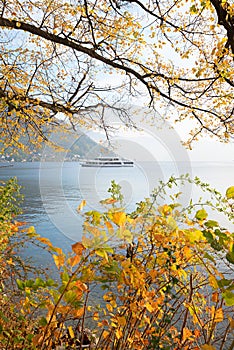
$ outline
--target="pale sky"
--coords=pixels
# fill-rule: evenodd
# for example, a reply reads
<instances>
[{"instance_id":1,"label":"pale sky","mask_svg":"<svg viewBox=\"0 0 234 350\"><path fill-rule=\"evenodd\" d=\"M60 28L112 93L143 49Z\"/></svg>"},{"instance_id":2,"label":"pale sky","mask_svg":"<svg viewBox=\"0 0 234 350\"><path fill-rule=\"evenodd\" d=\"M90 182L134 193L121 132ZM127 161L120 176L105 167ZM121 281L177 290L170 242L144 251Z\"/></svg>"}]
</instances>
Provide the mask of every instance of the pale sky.
<instances>
[{"instance_id":1,"label":"pale sky","mask_svg":"<svg viewBox=\"0 0 234 350\"><path fill-rule=\"evenodd\" d=\"M223 162L234 161L234 142L226 144L220 142L216 139L212 138L207 135L199 140L194 142L192 150L187 149L182 145L181 141L186 139L185 128L178 126L177 131L162 129L156 131L151 127L143 132L131 131L122 131L115 135L112 140L112 144L114 145L114 151L121 156L141 161L147 160L170 161L212 161ZM100 132L91 131L86 134L97 142L101 142L106 145L104 133Z\"/></svg>"}]
</instances>

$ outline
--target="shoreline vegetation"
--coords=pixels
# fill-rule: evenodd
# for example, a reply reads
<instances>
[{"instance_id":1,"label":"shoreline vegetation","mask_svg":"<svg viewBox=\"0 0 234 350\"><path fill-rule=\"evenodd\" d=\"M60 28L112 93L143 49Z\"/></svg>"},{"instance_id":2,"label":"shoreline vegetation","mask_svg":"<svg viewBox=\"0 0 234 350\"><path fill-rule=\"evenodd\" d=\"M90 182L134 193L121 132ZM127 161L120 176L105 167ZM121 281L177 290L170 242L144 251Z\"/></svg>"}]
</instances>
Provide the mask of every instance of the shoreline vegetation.
<instances>
[{"instance_id":1,"label":"shoreline vegetation","mask_svg":"<svg viewBox=\"0 0 234 350\"><path fill-rule=\"evenodd\" d=\"M120 186L113 181L109 190L110 197L102 201L103 212L93 211L85 212L85 200L81 202L77 210L83 217L83 226L84 230L82 240L73 244L69 253L65 254L61 248L53 246L49 239L41 236L31 227L16 221L20 211L21 194L16 178L0 184L0 220L1 239L0 262L0 339L1 349L7 350L18 349L94 349L98 350L137 349L161 349L232 350L234 346L233 338L234 326L234 238L232 233L220 226L218 222L209 219L205 208L209 207L224 214L233 222L233 209L234 187L227 188L225 199L216 191L196 178L192 180L186 175L177 178L172 177L165 183L161 182L153 192L151 197L140 202L132 213L126 213ZM59 274L59 280L54 280L47 270L41 271L20 258L19 249L29 242L49 251ZM192 203L186 208L182 208L179 203L180 193L175 192L179 182L192 182L210 195L210 201ZM93 302L97 290L101 291L102 301L98 304ZM164 198L165 204L158 206L158 198Z\"/></svg>"}]
</instances>

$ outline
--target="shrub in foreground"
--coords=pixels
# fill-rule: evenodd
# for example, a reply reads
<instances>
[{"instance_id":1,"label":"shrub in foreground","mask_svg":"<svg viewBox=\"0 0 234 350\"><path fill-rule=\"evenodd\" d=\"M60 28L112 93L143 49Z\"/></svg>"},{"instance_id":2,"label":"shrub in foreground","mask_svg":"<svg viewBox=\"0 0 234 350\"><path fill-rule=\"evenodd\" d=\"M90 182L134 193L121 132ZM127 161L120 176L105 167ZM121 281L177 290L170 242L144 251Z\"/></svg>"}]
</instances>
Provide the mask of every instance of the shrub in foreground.
<instances>
[{"instance_id":1,"label":"shrub in foreground","mask_svg":"<svg viewBox=\"0 0 234 350\"><path fill-rule=\"evenodd\" d=\"M0 340L3 349L81 349L85 347L98 350L151 349L177 350L181 349L208 350L220 349L230 350L234 348L233 336L234 328L234 288L233 275L234 253L233 234L221 227L217 221L209 219L205 206L209 206L225 213L231 221L233 217L233 187L229 188L225 198L198 179L193 181L211 195L211 201L192 203L186 208L180 206L178 202L180 196L171 189L180 181L192 181L185 175L179 179L171 177L166 184L160 183L159 188L154 191L151 198L138 203L136 209L130 213L126 213L119 186L113 181L110 190L110 198L102 201L104 208L103 212L91 211L84 213L83 236L81 241L73 244L71 252L66 256L61 248L54 247L48 239L40 237L31 226L25 233L21 240L28 239L45 247L52 256L59 272L59 280L41 276L29 279L21 278L15 274L4 274L1 266L2 286L0 325ZM11 239L7 239L5 247L1 252L1 259L5 261L5 254L13 243ZM4 280L12 279L12 288L4 292ZM77 209L80 213L85 205L84 200ZM15 264L13 260L7 260L7 265ZM7 298L7 292L11 292L11 299ZM166 188L171 194L166 198ZM159 199L165 204L158 204ZM7 313L11 309L15 312Z\"/></svg>"}]
</instances>

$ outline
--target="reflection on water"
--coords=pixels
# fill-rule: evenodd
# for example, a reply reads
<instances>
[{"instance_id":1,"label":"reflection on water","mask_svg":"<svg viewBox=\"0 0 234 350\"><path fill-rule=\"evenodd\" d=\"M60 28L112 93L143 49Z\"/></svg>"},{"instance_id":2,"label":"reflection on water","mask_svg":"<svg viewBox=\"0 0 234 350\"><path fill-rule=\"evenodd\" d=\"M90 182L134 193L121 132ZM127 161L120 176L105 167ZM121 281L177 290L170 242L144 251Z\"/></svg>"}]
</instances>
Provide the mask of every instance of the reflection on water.
<instances>
[{"instance_id":1,"label":"reflection on water","mask_svg":"<svg viewBox=\"0 0 234 350\"><path fill-rule=\"evenodd\" d=\"M108 189L113 179L121 185L124 196L125 194L126 210L129 212L135 209L135 203L149 196L151 192L157 185L159 180L166 181L172 174L177 176L180 174L190 173L191 176L199 176L203 181L211 183L212 186L224 193L227 187L233 185L234 175L234 163L213 163L197 162L192 164L184 163L163 162L141 163L132 168L81 168L78 163L70 163L17 163L12 167L4 168L0 168L0 175L1 179L7 179L14 176L18 178L19 183L22 187L22 191L25 197L23 205L24 212L22 219L35 226L38 233L50 239L52 243L63 248L68 249L73 241L80 240L82 233L82 219L77 212L76 209L82 199L87 200L87 210L93 209L97 210L101 209L100 200L109 197ZM183 191L183 204L188 203L191 196L196 197L197 193L195 189L188 185ZM179 187L175 191L180 192Z\"/></svg>"}]
</instances>

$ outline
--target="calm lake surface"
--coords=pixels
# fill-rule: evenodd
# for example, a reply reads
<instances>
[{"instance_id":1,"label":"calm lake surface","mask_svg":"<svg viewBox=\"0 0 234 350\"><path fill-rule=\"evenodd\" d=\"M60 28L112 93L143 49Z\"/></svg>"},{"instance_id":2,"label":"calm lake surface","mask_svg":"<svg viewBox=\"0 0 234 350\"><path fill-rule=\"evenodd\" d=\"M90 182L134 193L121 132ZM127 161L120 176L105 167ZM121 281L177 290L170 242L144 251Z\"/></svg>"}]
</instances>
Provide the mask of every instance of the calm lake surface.
<instances>
[{"instance_id":1,"label":"calm lake surface","mask_svg":"<svg viewBox=\"0 0 234 350\"><path fill-rule=\"evenodd\" d=\"M134 210L136 203L148 196L159 183L159 179L166 182L171 175L179 176L181 174L189 173L191 177L197 176L204 182L208 183L225 195L226 188L234 185L234 162L207 162L180 163L166 162L147 162L137 163L133 168L88 168L82 167L76 162L54 163L35 163L14 163L12 167L0 167L0 180L6 180L12 177L17 177L24 196L23 209L24 213L21 219L27 222L29 226L33 225L41 236L48 237L54 245L61 247L66 251L70 250L71 244L81 239L82 232L82 217L77 213L76 209L83 198L87 201L87 210L101 209L99 201L109 197L108 189L113 179L120 184L125 198L127 212ZM197 189L189 185L183 188L179 186L175 189L175 193L183 190L182 204L189 203L190 198L197 198L200 194ZM30 251L35 259L42 260L41 253L36 250ZM233 231L233 224L221 218L221 223ZM215 212L211 218L217 219Z\"/></svg>"}]
</instances>

